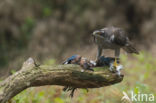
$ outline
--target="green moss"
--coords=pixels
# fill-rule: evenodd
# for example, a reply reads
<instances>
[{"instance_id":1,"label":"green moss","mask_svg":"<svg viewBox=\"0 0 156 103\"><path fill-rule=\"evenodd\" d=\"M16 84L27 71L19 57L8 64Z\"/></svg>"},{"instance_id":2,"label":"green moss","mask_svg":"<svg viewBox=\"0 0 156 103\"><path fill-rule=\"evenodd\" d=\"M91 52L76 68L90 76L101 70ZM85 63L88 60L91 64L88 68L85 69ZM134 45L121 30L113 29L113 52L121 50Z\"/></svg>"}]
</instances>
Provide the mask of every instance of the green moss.
<instances>
[{"instance_id":1,"label":"green moss","mask_svg":"<svg viewBox=\"0 0 156 103\"><path fill-rule=\"evenodd\" d=\"M96 71L106 71L110 68L107 66L103 67L97 67L93 68L95 72Z\"/></svg>"},{"instance_id":2,"label":"green moss","mask_svg":"<svg viewBox=\"0 0 156 103\"><path fill-rule=\"evenodd\" d=\"M109 79L109 76L107 75L103 75L99 73L100 74L96 74L95 72L95 74L88 72L84 72L74 71L72 72L73 78L74 76L82 79L82 80L86 80L99 81L106 81L104 80ZM102 73L103 73L103 72L102 71Z\"/></svg>"},{"instance_id":3,"label":"green moss","mask_svg":"<svg viewBox=\"0 0 156 103\"><path fill-rule=\"evenodd\" d=\"M3 89L5 88L1 87L0 88L0 94L4 93L3 92Z\"/></svg>"}]
</instances>

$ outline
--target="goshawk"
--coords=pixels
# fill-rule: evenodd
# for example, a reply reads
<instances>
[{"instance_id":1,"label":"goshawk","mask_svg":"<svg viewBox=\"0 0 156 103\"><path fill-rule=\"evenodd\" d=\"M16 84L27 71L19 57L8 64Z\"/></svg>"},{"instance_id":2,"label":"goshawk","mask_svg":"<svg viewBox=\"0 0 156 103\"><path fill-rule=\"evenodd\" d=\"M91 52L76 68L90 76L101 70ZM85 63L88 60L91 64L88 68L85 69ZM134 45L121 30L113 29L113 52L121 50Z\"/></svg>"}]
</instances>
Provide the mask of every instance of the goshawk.
<instances>
[{"instance_id":1,"label":"goshawk","mask_svg":"<svg viewBox=\"0 0 156 103\"><path fill-rule=\"evenodd\" d=\"M120 48L124 49L127 53L132 53L139 54L139 53L133 46L129 40L129 39L126 33L123 29L115 27L108 27L98 30L94 31L92 35L93 35L94 39L94 40L96 43L98 47L97 59L99 59L102 53L102 50L105 49L111 49L115 51L115 60L114 65L117 66L116 59L117 58L119 58L120 52Z\"/></svg>"}]
</instances>

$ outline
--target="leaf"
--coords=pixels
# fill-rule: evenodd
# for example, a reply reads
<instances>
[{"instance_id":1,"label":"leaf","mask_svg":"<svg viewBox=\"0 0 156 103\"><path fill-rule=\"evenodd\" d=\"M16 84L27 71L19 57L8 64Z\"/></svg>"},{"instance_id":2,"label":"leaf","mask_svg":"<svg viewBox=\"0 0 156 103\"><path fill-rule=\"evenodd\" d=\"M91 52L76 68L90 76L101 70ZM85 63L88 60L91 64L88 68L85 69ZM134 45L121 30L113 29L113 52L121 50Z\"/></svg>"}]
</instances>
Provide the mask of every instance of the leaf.
<instances>
[{"instance_id":1,"label":"leaf","mask_svg":"<svg viewBox=\"0 0 156 103\"><path fill-rule=\"evenodd\" d=\"M54 99L54 103L64 103L63 99L62 99L58 97Z\"/></svg>"}]
</instances>

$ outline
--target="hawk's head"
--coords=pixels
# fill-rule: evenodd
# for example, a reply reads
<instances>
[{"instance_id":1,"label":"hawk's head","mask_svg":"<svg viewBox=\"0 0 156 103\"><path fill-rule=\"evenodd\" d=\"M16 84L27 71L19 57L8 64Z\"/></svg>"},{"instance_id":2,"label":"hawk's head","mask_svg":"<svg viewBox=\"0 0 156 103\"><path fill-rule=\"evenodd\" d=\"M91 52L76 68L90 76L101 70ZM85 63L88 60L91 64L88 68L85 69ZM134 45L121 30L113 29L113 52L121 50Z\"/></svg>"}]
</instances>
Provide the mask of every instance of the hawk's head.
<instances>
[{"instance_id":1,"label":"hawk's head","mask_svg":"<svg viewBox=\"0 0 156 103\"><path fill-rule=\"evenodd\" d=\"M103 39L105 34L105 31L103 30L97 30L93 32L92 35L94 38L99 38Z\"/></svg>"},{"instance_id":2,"label":"hawk's head","mask_svg":"<svg viewBox=\"0 0 156 103\"><path fill-rule=\"evenodd\" d=\"M95 30L92 34L94 41L95 42L97 42L97 40L101 40L105 39L105 35L104 37L105 33L105 31L103 30Z\"/></svg>"}]
</instances>

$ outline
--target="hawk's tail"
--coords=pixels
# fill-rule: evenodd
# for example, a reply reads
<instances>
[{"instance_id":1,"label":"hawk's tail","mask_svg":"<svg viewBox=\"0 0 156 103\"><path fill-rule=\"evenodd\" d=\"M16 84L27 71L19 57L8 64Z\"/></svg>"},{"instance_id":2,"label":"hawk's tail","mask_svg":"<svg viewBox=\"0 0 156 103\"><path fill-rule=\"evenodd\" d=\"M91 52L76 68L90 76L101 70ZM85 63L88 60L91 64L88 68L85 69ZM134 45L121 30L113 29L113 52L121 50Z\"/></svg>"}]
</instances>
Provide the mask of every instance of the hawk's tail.
<instances>
[{"instance_id":1,"label":"hawk's tail","mask_svg":"<svg viewBox=\"0 0 156 103\"><path fill-rule=\"evenodd\" d=\"M139 53L132 45L128 45L122 48L128 53L132 53L139 54Z\"/></svg>"}]
</instances>

